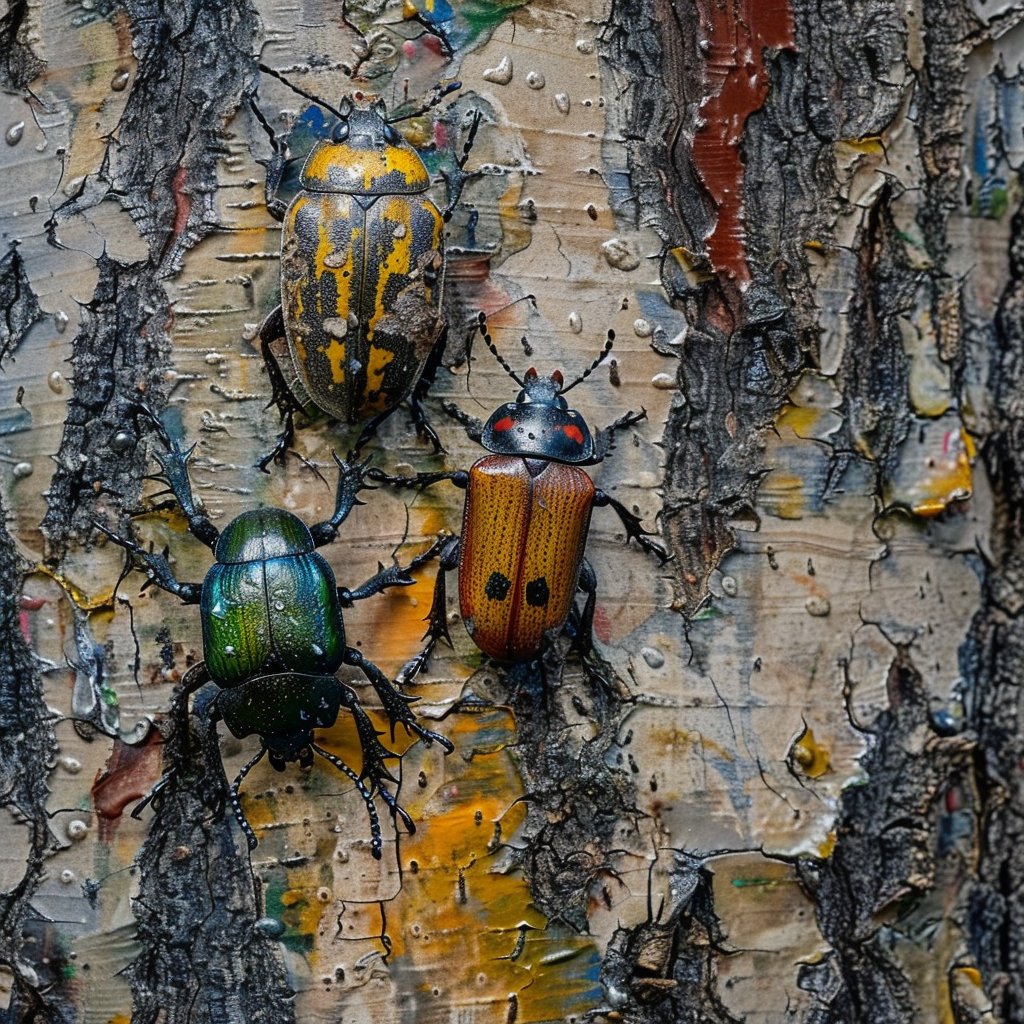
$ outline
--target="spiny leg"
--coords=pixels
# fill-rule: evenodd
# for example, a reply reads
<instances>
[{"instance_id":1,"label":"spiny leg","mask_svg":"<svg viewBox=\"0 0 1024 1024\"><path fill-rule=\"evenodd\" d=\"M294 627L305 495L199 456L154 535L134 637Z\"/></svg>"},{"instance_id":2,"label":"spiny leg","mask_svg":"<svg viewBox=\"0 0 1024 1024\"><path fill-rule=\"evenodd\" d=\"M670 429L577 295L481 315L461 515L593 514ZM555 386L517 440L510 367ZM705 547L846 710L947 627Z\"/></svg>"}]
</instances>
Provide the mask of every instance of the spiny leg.
<instances>
[{"instance_id":1,"label":"spiny leg","mask_svg":"<svg viewBox=\"0 0 1024 1024\"><path fill-rule=\"evenodd\" d=\"M343 460L332 449L332 456L339 470L334 513L330 519L314 525L310 529L316 547L329 543L335 539L342 524L356 505L366 504L358 498L359 492L367 486L364 482L370 460L359 462Z\"/></svg>"},{"instance_id":2,"label":"spiny leg","mask_svg":"<svg viewBox=\"0 0 1024 1024\"><path fill-rule=\"evenodd\" d=\"M410 574L429 561L442 549L448 538L440 538L424 552L416 557L405 567L394 565L386 567L379 564L379 571L355 590L339 587L338 594L343 607L351 607L354 602L381 592L390 587L413 585L416 581Z\"/></svg>"},{"instance_id":3,"label":"spiny leg","mask_svg":"<svg viewBox=\"0 0 1024 1024\"><path fill-rule=\"evenodd\" d=\"M462 539L455 536L444 538L438 542L441 546L438 569L431 607L427 617L428 628L423 638L428 643L402 669L396 682L401 685L411 682L420 671L426 666L438 641L443 639L450 647L454 647L447 626L447 604L446 573L457 568ZM439 545L435 544L431 551Z\"/></svg>"},{"instance_id":4,"label":"spiny leg","mask_svg":"<svg viewBox=\"0 0 1024 1024\"><path fill-rule=\"evenodd\" d=\"M408 399L408 403L414 427L418 436L430 443L435 454L442 454L445 450L425 411L423 404L430 387L434 384L439 366L447 343L448 326L446 323L440 335L435 342L417 382Z\"/></svg>"},{"instance_id":5,"label":"spiny leg","mask_svg":"<svg viewBox=\"0 0 1024 1024\"><path fill-rule=\"evenodd\" d=\"M182 583L175 578L166 557L167 551L161 554L147 551L134 541L126 539L114 533L98 522L94 522L94 526L128 553L132 566L146 573L148 578L140 589L144 590L154 583L162 589L177 596L186 604L199 604L201 599L202 584Z\"/></svg>"},{"instance_id":6,"label":"spiny leg","mask_svg":"<svg viewBox=\"0 0 1024 1024\"><path fill-rule=\"evenodd\" d=\"M647 418L646 409L641 409L640 413L628 412L606 427L596 432L595 440L595 451L594 462L601 462L615 446L616 441L615 436L616 432L633 425Z\"/></svg>"},{"instance_id":7,"label":"spiny leg","mask_svg":"<svg viewBox=\"0 0 1024 1024\"><path fill-rule=\"evenodd\" d=\"M294 441L294 414L302 409L289 388L272 347L274 341L286 336L282 307L278 306L263 320L258 329L261 352L271 385L271 399L267 406L275 405L279 412L283 426L273 449L259 459L256 464L261 471L268 473L268 465L272 462L281 463Z\"/></svg>"},{"instance_id":8,"label":"spiny leg","mask_svg":"<svg viewBox=\"0 0 1024 1024\"><path fill-rule=\"evenodd\" d=\"M254 850L258 844L258 840L241 807L239 799L239 787L249 772L263 757L267 752L267 747L263 744L258 752L247 764L243 766L238 775L229 787L229 798L234 814L239 825L246 837L248 847L250 851Z\"/></svg>"},{"instance_id":9,"label":"spiny leg","mask_svg":"<svg viewBox=\"0 0 1024 1024\"><path fill-rule=\"evenodd\" d=\"M401 489L417 488L421 490L438 482L448 480L458 487L464 489L468 487L469 475L466 471L446 471L431 473L421 473L411 477L389 475L378 469L372 468L365 474L369 479Z\"/></svg>"},{"instance_id":10,"label":"spiny leg","mask_svg":"<svg viewBox=\"0 0 1024 1024\"><path fill-rule=\"evenodd\" d=\"M371 828L371 853L375 859L380 860L382 856L382 838L379 817L372 795L354 770L340 758L311 742L312 750L327 760L352 781L358 790L366 806ZM383 795L387 792L382 787L378 787L378 791ZM391 795L387 794L386 800Z\"/></svg>"},{"instance_id":11,"label":"spiny leg","mask_svg":"<svg viewBox=\"0 0 1024 1024\"><path fill-rule=\"evenodd\" d=\"M397 758L398 755L384 747L380 742L378 732L359 702L355 692L349 687L339 681L340 702L352 715L355 722L363 756L363 763L360 779L369 779L371 792L380 787L385 779L395 783L399 781L385 768L384 761L389 758Z\"/></svg>"},{"instance_id":12,"label":"spiny leg","mask_svg":"<svg viewBox=\"0 0 1024 1024\"><path fill-rule=\"evenodd\" d=\"M219 532L197 503L194 497L188 470L188 464L195 449L195 445L183 452L178 443L164 435L169 451L155 454L168 483L187 519L190 532L213 551L219 538Z\"/></svg>"},{"instance_id":13,"label":"spiny leg","mask_svg":"<svg viewBox=\"0 0 1024 1024\"><path fill-rule=\"evenodd\" d=\"M641 519L625 507L621 502L602 491L597 489L593 502L594 506L609 506L613 508L622 522L627 534L627 545L630 538L635 539L640 547L648 554L653 554L663 564L671 557L660 544L650 539L653 534L643 528Z\"/></svg>"},{"instance_id":14,"label":"spiny leg","mask_svg":"<svg viewBox=\"0 0 1024 1024\"><path fill-rule=\"evenodd\" d=\"M448 203L442 212L442 216L445 223L450 221L459 202L466 182L472 178L480 175L481 171L465 172L464 168L468 160L482 117L481 111L476 110L466 134L461 154L452 172L441 174L444 178L448 192Z\"/></svg>"},{"instance_id":15,"label":"spiny leg","mask_svg":"<svg viewBox=\"0 0 1024 1024\"><path fill-rule=\"evenodd\" d=\"M417 699L399 692L379 668L367 659L356 648L346 648L345 663L360 668L371 682L389 719L392 741L396 725L400 723L411 733L418 735L428 744L436 741L450 754L454 749L454 745L445 737L426 729L419 725L409 705Z\"/></svg>"}]
</instances>

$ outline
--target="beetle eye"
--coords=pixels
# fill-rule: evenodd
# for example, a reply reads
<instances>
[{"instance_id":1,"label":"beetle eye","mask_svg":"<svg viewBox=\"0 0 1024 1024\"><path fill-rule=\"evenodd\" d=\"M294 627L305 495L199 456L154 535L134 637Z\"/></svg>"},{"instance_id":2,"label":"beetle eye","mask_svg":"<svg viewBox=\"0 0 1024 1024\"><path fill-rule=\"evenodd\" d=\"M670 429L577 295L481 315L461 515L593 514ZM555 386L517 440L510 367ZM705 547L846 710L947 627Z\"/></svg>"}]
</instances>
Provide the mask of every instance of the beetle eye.
<instances>
[{"instance_id":1,"label":"beetle eye","mask_svg":"<svg viewBox=\"0 0 1024 1024\"><path fill-rule=\"evenodd\" d=\"M333 142L338 143L345 141L349 136L349 125L347 121L339 121L334 128L332 134L332 138Z\"/></svg>"},{"instance_id":2,"label":"beetle eye","mask_svg":"<svg viewBox=\"0 0 1024 1024\"><path fill-rule=\"evenodd\" d=\"M402 140L402 135L394 126L389 123L385 123L384 136L387 143L393 145L398 145Z\"/></svg>"}]
</instances>

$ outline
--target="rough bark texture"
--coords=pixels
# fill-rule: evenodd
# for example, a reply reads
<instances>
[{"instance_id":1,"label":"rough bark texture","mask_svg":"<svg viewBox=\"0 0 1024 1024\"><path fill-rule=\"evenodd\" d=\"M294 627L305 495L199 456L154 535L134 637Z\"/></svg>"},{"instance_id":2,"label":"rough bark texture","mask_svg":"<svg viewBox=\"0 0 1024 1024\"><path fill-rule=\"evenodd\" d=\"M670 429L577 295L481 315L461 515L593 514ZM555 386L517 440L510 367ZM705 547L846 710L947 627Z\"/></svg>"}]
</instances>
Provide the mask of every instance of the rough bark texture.
<instances>
[{"instance_id":1,"label":"rough bark texture","mask_svg":"<svg viewBox=\"0 0 1024 1024\"><path fill-rule=\"evenodd\" d=\"M260 2L7 4L0 11L0 442L5 518L0 534L0 1020L166 1021L551 1021L1024 1024L1024 818L1019 694L1024 644L1024 241L1024 6L951 0L595 0L464 3L376 0L287 8ZM432 454L399 410L363 452L390 473L466 469L482 452L442 410L467 423L515 397L516 386L466 327L484 310L497 349L513 368L581 374L613 327L616 349L569 397L594 428L646 408L592 475L670 548L667 565L636 549L609 508L595 508L587 552L597 574L596 651L579 656L579 610L542 660L513 667L488 663L464 631L454 594L447 608L454 649L440 647L409 689L418 713L456 745L451 757L396 730L395 788L417 831L384 825L384 857L373 859L364 801L327 761L279 775L262 762L243 781L240 800L260 842L250 855L230 809L228 786L256 748L212 729L206 689L176 723L166 714L185 671L203 657L199 612L131 576L96 524L164 550L179 580L199 582L211 560L147 476L156 470L154 416L191 446L194 490L215 525L263 504L321 522L333 508L332 450L348 452L356 436L328 420L300 421L291 452L264 475L255 467L279 430L253 327L278 303L280 228L263 201L267 173L285 159L280 199L296 189L298 162L334 120L314 99L377 98L403 112L451 77L464 83L440 108L398 123L436 176L450 175L475 110L482 115L465 191L450 223L445 303L451 341L426 406L447 451ZM370 490L325 553L344 588L459 528L462 494L439 484L422 493ZM418 650L434 576L346 610L347 640L394 678ZM356 766L361 748L349 714L321 742ZM385 718L360 672L344 675L381 730ZM163 786L137 821L126 813L162 778Z\"/></svg>"}]
</instances>

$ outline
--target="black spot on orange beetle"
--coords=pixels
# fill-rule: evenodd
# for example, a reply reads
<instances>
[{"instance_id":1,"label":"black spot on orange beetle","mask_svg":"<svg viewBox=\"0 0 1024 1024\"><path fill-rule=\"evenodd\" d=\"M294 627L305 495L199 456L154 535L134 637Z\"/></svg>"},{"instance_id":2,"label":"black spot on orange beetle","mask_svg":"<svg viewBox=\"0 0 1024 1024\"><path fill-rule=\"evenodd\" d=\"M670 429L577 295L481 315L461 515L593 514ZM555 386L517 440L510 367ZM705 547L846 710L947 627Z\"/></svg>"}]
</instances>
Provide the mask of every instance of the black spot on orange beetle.
<instances>
[{"instance_id":1,"label":"black spot on orange beetle","mask_svg":"<svg viewBox=\"0 0 1024 1024\"><path fill-rule=\"evenodd\" d=\"M549 588L545 578L541 577L527 583L525 590L525 594L527 602L530 606L537 607L543 607L548 603L550 596Z\"/></svg>"},{"instance_id":2,"label":"black spot on orange beetle","mask_svg":"<svg viewBox=\"0 0 1024 1024\"><path fill-rule=\"evenodd\" d=\"M511 581L501 573L496 571L492 573L485 586L485 593L488 598L497 601L502 601L506 598L511 585Z\"/></svg>"}]
</instances>

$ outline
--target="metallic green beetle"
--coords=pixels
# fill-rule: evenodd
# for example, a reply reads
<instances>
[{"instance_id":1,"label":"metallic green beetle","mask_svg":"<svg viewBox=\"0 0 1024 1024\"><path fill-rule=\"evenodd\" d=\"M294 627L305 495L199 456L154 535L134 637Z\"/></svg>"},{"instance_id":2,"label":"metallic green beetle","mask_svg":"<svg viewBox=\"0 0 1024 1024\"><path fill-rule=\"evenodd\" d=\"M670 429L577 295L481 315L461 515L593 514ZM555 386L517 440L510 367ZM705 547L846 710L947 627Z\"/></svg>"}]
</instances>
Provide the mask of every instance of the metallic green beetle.
<instances>
[{"instance_id":1,"label":"metallic green beetle","mask_svg":"<svg viewBox=\"0 0 1024 1024\"><path fill-rule=\"evenodd\" d=\"M129 552L132 566L146 572L151 583L201 608L204 660L187 673L171 712L183 711L189 695L210 681L221 688L208 706L211 721L222 720L236 738L258 734L262 746L229 787L233 810L252 850L258 841L241 808L237 794L244 777L266 753L277 771L295 759L304 767L311 765L316 752L353 780L367 806L371 824L373 856L381 858L381 829L372 796L377 793L412 832L415 825L383 783L393 779L383 761L398 756L385 748L352 689L333 675L344 664L359 667L372 683L393 728L399 723L428 742L436 741L451 753L450 741L418 725L407 701L380 669L347 643L341 609L388 587L413 584L410 572L434 553L419 556L409 567L385 567L355 591L338 587L331 567L315 548L333 541L358 498L367 464L348 464L335 457L339 470L335 512L329 520L309 527L285 509L265 508L240 514L219 533L194 500L186 464L190 455L165 436L169 451L158 459L194 535L213 550L216 560L201 585L176 580L165 557L100 527L106 535ZM332 727L342 706L354 716L364 759L360 774L314 742L313 729ZM158 793L161 785L133 812L134 816Z\"/></svg>"},{"instance_id":2,"label":"metallic green beetle","mask_svg":"<svg viewBox=\"0 0 1024 1024\"><path fill-rule=\"evenodd\" d=\"M450 203L442 212L426 194L432 181L420 157L388 119L383 102L358 110L346 99L330 138L319 142L309 154L301 175L301 189L283 214L281 254L281 303L260 326L261 344L285 427L274 450L258 462L263 469L291 443L294 411L322 412L349 426L367 422L356 448L405 397L411 396L418 425L439 449L439 442L418 409L419 395L411 395L443 335L444 226L454 209L467 174L463 171L481 117L473 117L460 160L447 176ZM439 87L425 110L461 83ZM272 199L267 207L280 215Z\"/></svg>"}]
</instances>

